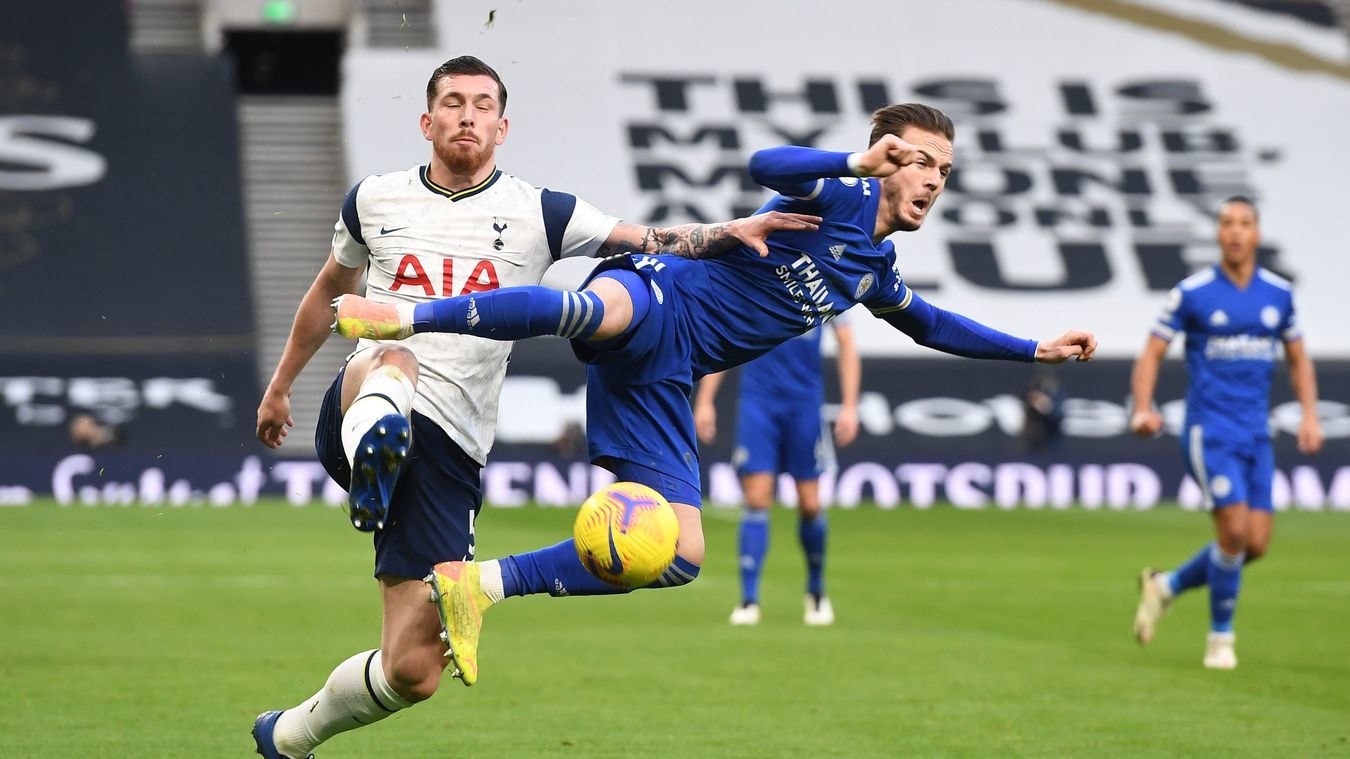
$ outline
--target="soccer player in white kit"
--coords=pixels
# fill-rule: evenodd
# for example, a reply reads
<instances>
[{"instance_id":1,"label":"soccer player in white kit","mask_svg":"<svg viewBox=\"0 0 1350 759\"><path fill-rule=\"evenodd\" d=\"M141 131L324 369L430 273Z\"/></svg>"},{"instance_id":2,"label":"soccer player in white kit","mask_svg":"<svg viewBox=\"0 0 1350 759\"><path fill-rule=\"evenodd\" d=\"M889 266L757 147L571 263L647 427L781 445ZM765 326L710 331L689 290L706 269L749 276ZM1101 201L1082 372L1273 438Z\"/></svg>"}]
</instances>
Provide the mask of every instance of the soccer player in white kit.
<instances>
[{"instance_id":1,"label":"soccer player in white kit","mask_svg":"<svg viewBox=\"0 0 1350 759\"><path fill-rule=\"evenodd\" d=\"M434 694L447 662L440 623L422 580L437 562L473 558L474 522L481 504L480 469L493 442L498 401L511 344L472 336L435 334L392 344L363 339L325 395L316 435L316 449L330 476L348 488L353 525L373 533L383 612L381 648L355 654L337 666L322 689L291 710L263 712L252 727L258 753L268 758L300 759L332 735L377 721ZM257 437L271 448L281 445L291 424L289 397L292 382L330 333L332 299L356 291L364 274L369 298L389 302L417 302L538 282L549 265L563 256L641 252L712 256L743 243L761 250L769 231L814 229L816 217L777 213L721 224L654 229L621 222L568 194L537 188L496 168L493 154L507 136L506 90L495 70L476 58L467 55L447 61L434 72L427 86L428 112L421 116L421 130L434 149L429 165L364 179L345 198L329 258L300 303L286 347L258 409Z\"/></svg>"}]
</instances>

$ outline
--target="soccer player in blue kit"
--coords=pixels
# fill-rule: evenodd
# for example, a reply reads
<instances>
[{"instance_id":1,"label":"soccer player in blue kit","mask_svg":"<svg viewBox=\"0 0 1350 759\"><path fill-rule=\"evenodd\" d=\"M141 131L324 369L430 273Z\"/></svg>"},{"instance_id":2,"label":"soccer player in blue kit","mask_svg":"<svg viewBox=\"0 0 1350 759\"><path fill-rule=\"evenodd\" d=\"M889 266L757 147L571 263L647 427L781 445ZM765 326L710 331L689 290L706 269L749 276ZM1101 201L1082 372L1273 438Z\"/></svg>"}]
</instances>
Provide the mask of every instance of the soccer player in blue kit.
<instances>
[{"instance_id":1,"label":"soccer player in blue kit","mask_svg":"<svg viewBox=\"0 0 1350 759\"><path fill-rule=\"evenodd\" d=\"M760 623L759 584L769 544L770 514L779 473L791 475L797 492L798 537L807 566L803 621L810 626L828 626L835 622L833 604L825 592L824 569L829 524L821 511L820 476L833 464L833 450L820 414L825 395L821 351L822 329L818 328L785 342L742 366L737 411L737 440L733 461L741 477L745 507L738 533L738 560L741 579L741 600L729 617L731 625L752 626ZM829 321L837 340L841 403L833 435L839 446L848 446L857 436L861 365L848 312ZM694 404L695 427L701 442L712 443L717 433L717 414L714 401L724 375L716 372L701 379Z\"/></svg>"},{"instance_id":2,"label":"soccer player in blue kit","mask_svg":"<svg viewBox=\"0 0 1350 759\"><path fill-rule=\"evenodd\" d=\"M1274 464L1268 425L1270 385L1281 342L1289 366L1292 386L1304 413L1297 439L1300 452L1315 453L1324 439L1317 413L1317 391L1314 370L1295 320L1291 283L1257 264L1256 253L1260 239L1258 213L1250 198L1231 197L1220 206L1218 236L1222 260L1182 281L1171 293L1134 368L1132 383L1134 407L1130 428L1137 434L1150 437L1162 430L1163 419L1152 406L1158 370L1170 342L1180 331L1186 334L1185 351L1189 380L1182 443L1187 469L1201 489L1205 506L1212 511L1217 538L1172 572L1143 571L1133 630L1141 645L1152 641L1157 621L1176 596L1193 588L1209 585L1210 627L1203 665L1214 670L1237 667L1233 621L1244 565L1266 554L1273 526L1272 481Z\"/></svg>"},{"instance_id":3,"label":"soccer player in blue kit","mask_svg":"<svg viewBox=\"0 0 1350 759\"><path fill-rule=\"evenodd\" d=\"M1097 345L1093 334L1072 330L1046 342L1013 337L929 304L904 285L889 234L919 229L943 189L952 166L954 126L944 113L923 105L901 103L875 112L869 148L850 154L789 146L758 151L748 165L754 180L779 193L762 210L789 210L823 217L817 230L771 234L765 252L742 246L715 259L692 261L664 255L623 255L602 261L579 292L520 286L419 304L383 304L348 295L335 300L335 330L347 338L403 339L416 333L445 331L507 341L550 334L570 338L578 358L587 364L587 422L590 459L623 480L648 484L672 504L681 529L675 560L653 586L683 585L696 579L704 556L699 465L690 396L697 378L739 365L861 303L921 345L967 357L1049 363L1091 359ZM554 596L626 593L588 573L570 539L540 550L485 562L444 561L428 577L453 661L466 685L478 679L477 651L483 612L507 596L547 593Z\"/></svg>"}]
</instances>

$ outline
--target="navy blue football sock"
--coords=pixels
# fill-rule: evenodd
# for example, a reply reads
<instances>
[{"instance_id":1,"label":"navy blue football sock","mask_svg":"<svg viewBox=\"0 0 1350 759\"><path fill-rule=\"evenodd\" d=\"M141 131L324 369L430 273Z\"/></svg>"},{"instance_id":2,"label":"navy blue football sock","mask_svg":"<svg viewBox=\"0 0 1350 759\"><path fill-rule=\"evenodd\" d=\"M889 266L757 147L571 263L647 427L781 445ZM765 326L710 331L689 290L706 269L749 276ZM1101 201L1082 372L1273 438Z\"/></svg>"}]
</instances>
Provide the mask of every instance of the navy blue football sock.
<instances>
[{"instance_id":1,"label":"navy blue football sock","mask_svg":"<svg viewBox=\"0 0 1350 759\"><path fill-rule=\"evenodd\" d=\"M415 333L440 332L467 334L496 340L509 341L546 335L585 339L594 334L602 322L605 309L601 298L592 292L563 291L539 286L521 286L448 298L414 305L412 326Z\"/></svg>"},{"instance_id":2,"label":"navy blue football sock","mask_svg":"<svg viewBox=\"0 0 1350 759\"><path fill-rule=\"evenodd\" d=\"M763 561L769 545L769 511L765 509L756 509L746 508L743 514L738 533L738 551L743 603L758 603L758 593Z\"/></svg>"},{"instance_id":3,"label":"navy blue football sock","mask_svg":"<svg viewBox=\"0 0 1350 759\"><path fill-rule=\"evenodd\" d=\"M1205 585L1208 580L1210 550L1215 545L1211 543L1204 546L1188 560L1173 571L1170 577L1170 587L1174 596L1191 589Z\"/></svg>"},{"instance_id":4,"label":"navy blue football sock","mask_svg":"<svg viewBox=\"0 0 1350 759\"><path fill-rule=\"evenodd\" d=\"M1245 552L1232 555L1225 553L1216 543L1212 547L1209 558L1208 582L1210 591L1211 632L1231 632L1233 628L1233 619L1241 582L1241 572L1245 557Z\"/></svg>"},{"instance_id":5,"label":"navy blue football sock","mask_svg":"<svg viewBox=\"0 0 1350 759\"><path fill-rule=\"evenodd\" d=\"M807 592L818 597L824 595L823 569L828 529L826 519L822 513L817 513L812 519L799 519L799 537L807 565Z\"/></svg>"},{"instance_id":6,"label":"navy blue football sock","mask_svg":"<svg viewBox=\"0 0 1350 759\"><path fill-rule=\"evenodd\" d=\"M652 583L646 587L655 588L675 587L692 583L700 573L701 566L693 563L677 555L667 569Z\"/></svg>"},{"instance_id":7,"label":"navy blue football sock","mask_svg":"<svg viewBox=\"0 0 1350 759\"><path fill-rule=\"evenodd\" d=\"M510 556L501 560L504 596L511 596L547 593L553 596L573 595L578 596L620 594L630 591L603 581L588 571L579 559L574 540L568 539L557 544L531 552Z\"/></svg>"}]
</instances>

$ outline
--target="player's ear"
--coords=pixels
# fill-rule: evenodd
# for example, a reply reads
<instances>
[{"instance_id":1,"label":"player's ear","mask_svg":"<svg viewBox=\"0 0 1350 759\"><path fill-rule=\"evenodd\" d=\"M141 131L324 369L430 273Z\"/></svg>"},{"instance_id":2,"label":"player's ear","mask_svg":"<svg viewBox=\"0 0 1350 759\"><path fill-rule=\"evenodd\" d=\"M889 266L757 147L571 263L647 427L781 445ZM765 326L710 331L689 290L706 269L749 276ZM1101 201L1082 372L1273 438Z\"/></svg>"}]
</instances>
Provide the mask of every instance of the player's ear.
<instances>
[{"instance_id":1,"label":"player's ear","mask_svg":"<svg viewBox=\"0 0 1350 759\"><path fill-rule=\"evenodd\" d=\"M500 145L504 143L509 127L509 120L505 117L500 119L495 142L496 145Z\"/></svg>"},{"instance_id":2,"label":"player's ear","mask_svg":"<svg viewBox=\"0 0 1350 759\"><path fill-rule=\"evenodd\" d=\"M427 142L433 139L430 131L431 125L431 117L429 113L424 112L421 116L419 122L422 133Z\"/></svg>"}]
</instances>

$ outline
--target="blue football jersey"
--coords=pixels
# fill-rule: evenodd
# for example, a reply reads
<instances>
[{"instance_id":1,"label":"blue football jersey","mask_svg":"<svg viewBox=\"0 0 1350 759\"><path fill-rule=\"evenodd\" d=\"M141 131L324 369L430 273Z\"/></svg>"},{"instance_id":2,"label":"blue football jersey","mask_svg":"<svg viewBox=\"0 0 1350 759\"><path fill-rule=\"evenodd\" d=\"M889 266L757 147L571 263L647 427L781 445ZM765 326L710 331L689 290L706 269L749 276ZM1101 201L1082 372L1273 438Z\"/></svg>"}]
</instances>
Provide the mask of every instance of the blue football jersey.
<instances>
[{"instance_id":1,"label":"blue football jersey","mask_svg":"<svg viewBox=\"0 0 1350 759\"><path fill-rule=\"evenodd\" d=\"M822 403L824 396L824 383L822 373L821 341L822 331L816 328L783 343L744 365L741 371L740 386L741 403L784 401Z\"/></svg>"},{"instance_id":2,"label":"blue football jersey","mask_svg":"<svg viewBox=\"0 0 1350 759\"><path fill-rule=\"evenodd\" d=\"M1166 305L1152 332L1168 342L1179 332L1185 332L1185 355L1190 379L1186 398L1187 424L1204 424L1207 433L1262 437L1268 435L1269 393L1275 365L1280 356L1281 343L1301 338L1295 319L1291 283L1259 266L1246 289L1239 289L1216 264L1184 280L1170 292Z\"/></svg>"},{"instance_id":3,"label":"blue football jersey","mask_svg":"<svg viewBox=\"0 0 1350 759\"><path fill-rule=\"evenodd\" d=\"M745 363L789 338L812 330L861 302L877 315L906 307L909 293L897 270L894 247L888 240L875 245L872 240L880 192L877 179L844 178L819 180L813 192L802 198L774 197L759 212L775 210L819 215L825 218L817 230L777 232L768 238L766 258L744 245L717 258L699 261L676 259L668 263L684 269L675 280L690 308L689 338L693 344L694 374L698 377Z\"/></svg>"}]
</instances>

